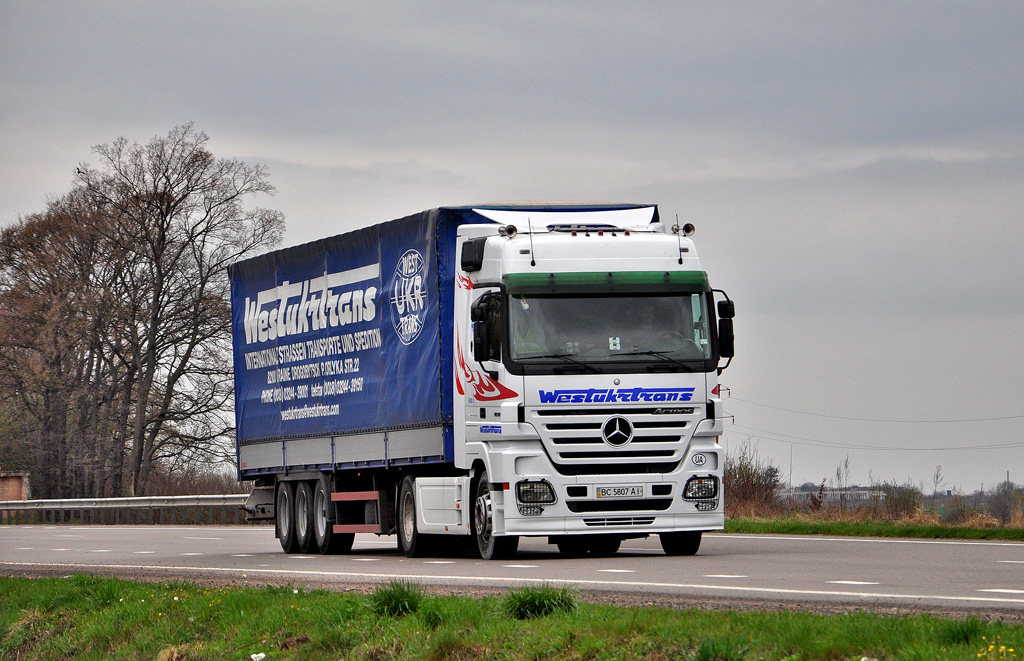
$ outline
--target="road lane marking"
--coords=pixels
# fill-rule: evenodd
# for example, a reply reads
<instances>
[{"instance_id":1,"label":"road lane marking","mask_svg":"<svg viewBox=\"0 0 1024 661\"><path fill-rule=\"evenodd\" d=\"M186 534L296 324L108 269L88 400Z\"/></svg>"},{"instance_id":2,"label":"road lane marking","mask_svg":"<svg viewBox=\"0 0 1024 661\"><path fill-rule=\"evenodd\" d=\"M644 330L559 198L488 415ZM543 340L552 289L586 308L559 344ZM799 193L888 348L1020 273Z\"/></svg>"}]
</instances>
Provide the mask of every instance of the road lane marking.
<instances>
[{"instance_id":1,"label":"road lane marking","mask_svg":"<svg viewBox=\"0 0 1024 661\"><path fill-rule=\"evenodd\" d=\"M996 562L999 562L997 563L1018 564L1024 564L1024 560L1001 560Z\"/></svg>"},{"instance_id":2,"label":"road lane marking","mask_svg":"<svg viewBox=\"0 0 1024 661\"><path fill-rule=\"evenodd\" d=\"M199 556L204 555L200 552L182 552L181 555L184 556Z\"/></svg>"},{"instance_id":3,"label":"road lane marking","mask_svg":"<svg viewBox=\"0 0 1024 661\"><path fill-rule=\"evenodd\" d=\"M709 578L722 578L733 579L748 578L748 575L742 575L720 574L713 574L709 575L704 575L704 577Z\"/></svg>"},{"instance_id":4,"label":"road lane marking","mask_svg":"<svg viewBox=\"0 0 1024 661\"><path fill-rule=\"evenodd\" d=\"M54 548L56 549L52 549L52 551L57 552L64 552L71 551L71 549L67 548Z\"/></svg>"},{"instance_id":5,"label":"road lane marking","mask_svg":"<svg viewBox=\"0 0 1024 661\"><path fill-rule=\"evenodd\" d=\"M879 585L879 582L860 581L850 580L834 580L832 581L828 581L826 582L832 584L845 585Z\"/></svg>"},{"instance_id":6,"label":"road lane marking","mask_svg":"<svg viewBox=\"0 0 1024 661\"><path fill-rule=\"evenodd\" d=\"M92 550L89 552L96 553L107 553L112 552L108 549L94 549L96 550Z\"/></svg>"},{"instance_id":7,"label":"road lane marking","mask_svg":"<svg viewBox=\"0 0 1024 661\"><path fill-rule=\"evenodd\" d=\"M1016 589L1003 589L997 588L995 589L978 589L979 592L995 593L1016 594L1024 594L1024 590Z\"/></svg>"},{"instance_id":8,"label":"road lane marking","mask_svg":"<svg viewBox=\"0 0 1024 661\"><path fill-rule=\"evenodd\" d=\"M218 541L223 539L219 537L206 537L190 536L186 536L182 539L197 540L214 540Z\"/></svg>"},{"instance_id":9,"label":"road lane marking","mask_svg":"<svg viewBox=\"0 0 1024 661\"><path fill-rule=\"evenodd\" d=\"M598 572L613 573L635 573L636 570L624 569L599 569Z\"/></svg>"},{"instance_id":10,"label":"road lane marking","mask_svg":"<svg viewBox=\"0 0 1024 661\"><path fill-rule=\"evenodd\" d=\"M19 547L14 550L34 550L33 547Z\"/></svg>"},{"instance_id":11,"label":"road lane marking","mask_svg":"<svg viewBox=\"0 0 1024 661\"><path fill-rule=\"evenodd\" d=\"M352 561L357 562L377 562L381 560L380 558L351 558Z\"/></svg>"},{"instance_id":12,"label":"road lane marking","mask_svg":"<svg viewBox=\"0 0 1024 661\"><path fill-rule=\"evenodd\" d=\"M927 600L978 603L998 603L1024 606L1024 598L989 596L967 596L824 590L806 590L800 589L643 581L625 581L605 580L508 577L498 577L491 575L440 575L405 573L388 573L246 568L146 565L69 563L29 563L0 561L0 567L49 568L57 567L86 570L147 570L171 573L190 572L207 572L215 574L264 574L276 576L292 576L370 580L401 579L414 581L504 583L522 585L557 584L587 587L641 590L650 589L699 590L759 594L799 596L850 597L862 599L874 599Z\"/></svg>"},{"instance_id":13,"label":"road lane marking","mask_svg":"<svg viewBox=\"0 0 1024 661\"><path fill-rule=\"evenodd\" d=\"M455 561L449 560L434 560L430 561L424 561L423 564L455 564Z\"/></svg>"},{"instance_id":14,"label":"road lane marking","mask_svg":"<svg viewBox=\"0 0 1024 661\"><path fill-rule=\"evenodd\" d=\"M254 557L254 554L232 554L231 557Z\"/></svg>"},{"instance_id":15,"label":"road lane marking","mask_svg":"<svg viewBox=\"0 0 1024 661\"><path fill-rule=\"evenodd\" d=\"M156 552L152 551L136 551L132 553L135 554L153 554Z\"/></svg>"},{"instance_id":16,"label":"road lane marking","mask_svg":"<svg viewBox=\"0 0 1024 661\"><path fill-rule=\"evenodd\" d=\"M521 564L506 564L501 567L508 568L522 568L526 569L539 568L539 565Z\"/></svg>"}]
</instances>

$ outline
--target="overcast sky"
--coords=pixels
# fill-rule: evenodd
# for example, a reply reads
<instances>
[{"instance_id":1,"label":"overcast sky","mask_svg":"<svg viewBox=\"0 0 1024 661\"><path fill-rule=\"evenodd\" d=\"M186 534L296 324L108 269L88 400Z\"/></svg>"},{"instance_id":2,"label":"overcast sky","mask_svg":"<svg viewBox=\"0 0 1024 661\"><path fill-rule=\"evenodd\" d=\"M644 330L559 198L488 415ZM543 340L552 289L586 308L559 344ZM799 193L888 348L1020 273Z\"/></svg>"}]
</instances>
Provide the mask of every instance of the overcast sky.
<instances>
[{"instance_id":1,"label":"overcast sky","mask_svg":"<svg viewBox=\"0 0 1024 661\"><path fill-rule=\"evenodd\" d=\"M287 214L286 244L292 245L441 205L529 199L659 203L663 217L695 223L697 247L714 286L726 289L737 304L737 357L721 379L733 396L727 407L737 421L724 437L731 451L747 442L797 483L830 478L848 456L851 482L911 481L931 493L936 466L942 466L942 489L986 490L1005 478L1024 484L1024 6L1020 3L825 3L557 2L477 3L63 2L0 0L0 224L43 209L47 199L69 190L77 163L98 161L90 148L121 136L142 143L188 121L210 135L214 155L266 164L278 194L259 203Z\"/></svg>"}]
</instances>

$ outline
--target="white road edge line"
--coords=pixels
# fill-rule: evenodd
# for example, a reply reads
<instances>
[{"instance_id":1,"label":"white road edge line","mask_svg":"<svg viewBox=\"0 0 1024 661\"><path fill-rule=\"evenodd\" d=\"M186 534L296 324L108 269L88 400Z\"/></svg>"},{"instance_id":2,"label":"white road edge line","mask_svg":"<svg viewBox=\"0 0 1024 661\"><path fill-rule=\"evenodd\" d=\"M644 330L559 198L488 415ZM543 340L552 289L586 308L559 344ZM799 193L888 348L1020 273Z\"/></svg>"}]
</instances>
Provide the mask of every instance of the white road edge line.
<instances>
[{"instance_id":1,"label":"white road edge line","mask_svg":"<svg viewBox=\"0 0 1024 661\"><path fill-rule=\"evenodd\" d=\"M153 570L165 572L201 571L215 573L254 574L332 577L383 580L392 579L435 581L487 581L514 584L558 584L584 586L631 588L663 588L716 590L720 591L805 596L836 596L877 599L903 599L1016 604L1024 605L1024 598L1015 598L914 594L857 592L818 590L807 590L702 584L631 581L581 580L553 580L549 578L531 578L416 574L324 571L180 566L164 566L64 563L32 563L0 562L0 567L18 567L125 570Z\"/></svg>"},{"instance_id":2,"label":"white road edge line","mask_svg":"<svg viewBox=\"0 0 1024 661\"><path fill-rule=\"evenodd\" d=\"M800 540L812 542L842 542L888 544L921 544L971 546L1006 546L1019 547L1024 546L1024 542L970 541L950 540L938 540L891 538L841 537L837 538L802 535L781 536L773 535L755 535L731 533L720 533L712 535L708 535L705 539L741 539L787 541Z\"/></svg>"}]
</instances>

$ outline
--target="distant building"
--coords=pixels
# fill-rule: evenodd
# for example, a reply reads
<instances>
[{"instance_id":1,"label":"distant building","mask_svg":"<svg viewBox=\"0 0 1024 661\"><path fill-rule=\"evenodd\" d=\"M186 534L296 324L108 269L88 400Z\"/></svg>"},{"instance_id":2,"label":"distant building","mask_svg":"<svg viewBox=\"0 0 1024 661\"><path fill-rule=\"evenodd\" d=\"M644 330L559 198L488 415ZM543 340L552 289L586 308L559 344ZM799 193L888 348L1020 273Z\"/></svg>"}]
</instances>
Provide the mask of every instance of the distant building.
<instances>
[{"instance_id":1,"label":"distant building","mask_svg":"<svg viewBox=\"0 0 1024 661\"><path fill-rule=\"evenodd\" d=\"M29 474L22 472L4 472L0 471L0 501L17 500L28 500L30 497Z\"/></svg>"}]
</instances>

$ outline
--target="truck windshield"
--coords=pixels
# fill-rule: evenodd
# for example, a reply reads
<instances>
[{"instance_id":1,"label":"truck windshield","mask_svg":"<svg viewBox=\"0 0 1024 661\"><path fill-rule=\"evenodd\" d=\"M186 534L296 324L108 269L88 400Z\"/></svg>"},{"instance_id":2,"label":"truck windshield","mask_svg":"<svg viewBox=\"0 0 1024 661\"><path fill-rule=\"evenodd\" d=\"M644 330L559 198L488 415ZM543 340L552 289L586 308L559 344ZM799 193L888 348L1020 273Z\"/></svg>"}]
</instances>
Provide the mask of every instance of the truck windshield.
<instances>
[{"instance_id":1,"label":"truck windshield","mask_svg":"<svg viewBox=\"0 0 1024 661\"><path fill-rule=\"evenodd\" d=\"M566 295L510 295L509 302L510 359L525 364L561 362L567 357L579 362L702 361L712 357L706 298L704 294L672 293L668 294L632 294L572 296Z\"/></svg>"}]
</instances>

